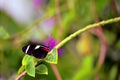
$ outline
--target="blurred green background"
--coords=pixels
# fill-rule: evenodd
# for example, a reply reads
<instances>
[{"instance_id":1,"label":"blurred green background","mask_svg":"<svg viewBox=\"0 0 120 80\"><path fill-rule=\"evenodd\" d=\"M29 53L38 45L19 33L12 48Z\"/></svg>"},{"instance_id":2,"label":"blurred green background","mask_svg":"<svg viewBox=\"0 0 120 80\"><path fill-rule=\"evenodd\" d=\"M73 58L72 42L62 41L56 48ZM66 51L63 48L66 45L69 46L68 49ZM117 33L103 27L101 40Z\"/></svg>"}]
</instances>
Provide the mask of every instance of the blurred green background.
<instances>
[{"instance_id":1,"label":"blurred green background","mask_svg":"<svg viewBox=\"0 0 120 80\"><path fill-rule=\"evenodd\" d=\"M71 34L80 29L90 24L116 17L120 15L120 0L6 0L0 0L0 80L15 80L15 79L18 75L17 71L20 68L22 59L25 54L21 50L25 43L29 42L27 41L41 42L45 41L50 36L52 36L55 40L58 43ZM62 47L63 51L63 53L59 55L58 63L56 66L62 79L63 80L120 80L120 23L113 23L115 24L110 24L94 29L92 29L81 34L77 36ZM57 80L57 79L53 70L49 64L45 63L47 65L48 69L48 75L42 75L36 74L36 75L35 79L27 75L22 78L22 80Z\"/></svg>"}]
</instances>

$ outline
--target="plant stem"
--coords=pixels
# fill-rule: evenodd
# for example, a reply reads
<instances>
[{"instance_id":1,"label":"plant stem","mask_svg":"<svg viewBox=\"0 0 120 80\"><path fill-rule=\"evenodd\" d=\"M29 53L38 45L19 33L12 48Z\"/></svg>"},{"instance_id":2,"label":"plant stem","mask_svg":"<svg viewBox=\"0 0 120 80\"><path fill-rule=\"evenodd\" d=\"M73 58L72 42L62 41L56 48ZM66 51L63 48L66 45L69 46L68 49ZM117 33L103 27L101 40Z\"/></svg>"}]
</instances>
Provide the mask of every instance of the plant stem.
<instances>
[{"instance_id":1,"label":"plant stem","mask_svg":"<svg viewBox=\"0 0 120 80\"><path fill-rule=\"evenodd\" d=\"M58 80L62 80L62 78L56 66L57 65L51 64L50 65L57 79Z\"/></svg>"},{"instance_id":2,"label":"plant stem","mask_svg":"<svg viewBox=\"0 0 120 80\"><path fill-rule=\"evenodd\" d=\"M103 25L112 23L120 21L120 17L117 17L115 18L103 21L93 24L87 26L77 31L66 38L59 43L55 48L59 49L57 48L59 48L72 39L81 33L87 30L101 26L103 26Z\"/></svg>"},{"instance_id":3,"label":"plant stem","mask_svg":"<svg viewBox=\"0 0 120 80\"><path fill-rule=\"evenodd\" d=\"M16 79L17 80L21 80L22 77L26 75L27 72L25 71L21 73Z\"/></svg>"},{"instance_id":4,"label":"plant stem","mask_svg":"<svg viewBox=\"0 0 120 80\"><path fill-rule=\"evenodd\" d=\"M28 72L24 71L14 80L21 80L21 78L25 76L27 73ZM35 67L39 66L39 63L40 65L42 61L35 63Z\"/></svg>"},{"instance_id":5,"label":"plant stem","mask_svg":"<svg viewBox=\"0 0 120 80\"><path fill-rule=\"evenodd\" d=\"M99 68L97 73L96 71L96 74L94 80L99 80L100 77L99 72L100 74L99 70L100 71L103 64L106 56L107 46L106 38L103 32L103 30L101 26L97 27L99 28L91 29L93 30L92 33L98 37L100 41L101 44L99 57L98 59L97 66ZM95 20L93 21L97 23L98 21L99 23L99 16L98 18L96 7L95 0L91 0L91 7L93 14Z\"/></svg>"}]
</instances>

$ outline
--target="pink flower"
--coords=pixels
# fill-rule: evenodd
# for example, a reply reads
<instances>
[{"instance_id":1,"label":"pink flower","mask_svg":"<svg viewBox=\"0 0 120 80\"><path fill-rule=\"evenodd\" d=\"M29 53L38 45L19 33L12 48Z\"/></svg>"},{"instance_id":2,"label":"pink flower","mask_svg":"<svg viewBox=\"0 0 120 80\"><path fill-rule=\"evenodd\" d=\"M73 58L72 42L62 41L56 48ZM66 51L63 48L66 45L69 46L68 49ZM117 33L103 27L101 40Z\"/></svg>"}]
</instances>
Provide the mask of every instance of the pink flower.
<instances>
[{"instance_id":1,"label":"pink flower","mask_svg":"<svg viewBox=\"0 0 120 80\"><path fill-rule=\"evenodd\" d=\"M53 37L49 37L43 44L50 47L50 50L52 50L58 43ZM58 50L58 54L60 57L63 53L63 49L59 48Z\"/></svg>"},{"instance_id":2,"label":"pink flower","mask_svg":"<svg viewBox=\"0 0 120 80\"><path fill-rule=\"evenodd\" d=\"M44 2L44 0L33 0L33 7L35 8L39 8Z\"/></svg>"}]
</instances>

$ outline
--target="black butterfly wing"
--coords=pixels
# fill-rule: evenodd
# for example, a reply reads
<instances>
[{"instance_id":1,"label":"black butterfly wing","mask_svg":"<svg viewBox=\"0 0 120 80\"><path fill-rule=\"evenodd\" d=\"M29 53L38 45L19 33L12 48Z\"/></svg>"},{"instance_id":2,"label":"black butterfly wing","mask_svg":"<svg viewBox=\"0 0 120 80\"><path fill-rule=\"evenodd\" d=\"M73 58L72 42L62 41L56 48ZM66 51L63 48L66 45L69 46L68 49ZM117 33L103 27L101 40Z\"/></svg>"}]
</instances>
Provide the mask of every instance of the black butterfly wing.
<instances>
[{"instance_id":1,"label":"black butterfly wing","mask_svg":"<svg viewBox=\"0 0 120 80\"><path fill-rule=\"evenodd\" d=\"M43 46L42 46L39 48L34 50L33 52L33 56L37 58L41 59L45 58L48 52L48 48Z\"/></svg>"},{"instance_id":2,"label":"black butterfly wing","mask_svg":"<svg viewBox=\"0 0 120 80\"><path fill-rule=\"evenodd\" d=\"M22 48L22 50L23 52L29 55L32 55L37 58L41 59L45 58L49 50L49 47L43 45L35 44L29 44L25 46ZM40 47L36 49L36 46L38 46Z\"/></svg>"},{"instance_id":3,"label":"black butterfly wing","mask_svg":"<svg viewBox=\"0 0 120 80\"><path fill-rule=\"evenodd\" d=\"M35 47L37 45L33 44L29 44L25 46L22 48L22 51L27 54L32 55Z\"/></svg>"}]
</instances>

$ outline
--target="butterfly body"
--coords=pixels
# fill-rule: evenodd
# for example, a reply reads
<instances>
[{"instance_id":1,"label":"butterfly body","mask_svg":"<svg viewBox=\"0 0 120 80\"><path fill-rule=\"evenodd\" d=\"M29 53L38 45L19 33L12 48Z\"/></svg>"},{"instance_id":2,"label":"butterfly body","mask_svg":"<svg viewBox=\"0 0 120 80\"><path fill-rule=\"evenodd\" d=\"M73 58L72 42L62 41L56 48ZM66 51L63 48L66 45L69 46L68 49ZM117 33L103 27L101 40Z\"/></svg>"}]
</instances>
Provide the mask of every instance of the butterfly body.
<instances>
[{"instance_id":1,"label":"butterfly body","mask_svg":"<svg viewBox=\"0 0 120 80\"><path fill-rule=\"evenodd\" d=\"M23 52L29 55L31 55L37 58L41 59L45 58L48 52L49 52L49 48L50 47L39 44L36 44L32 43L34 44L29 44L23 47L22 50Z\"/></svg>"}]
</instances>

